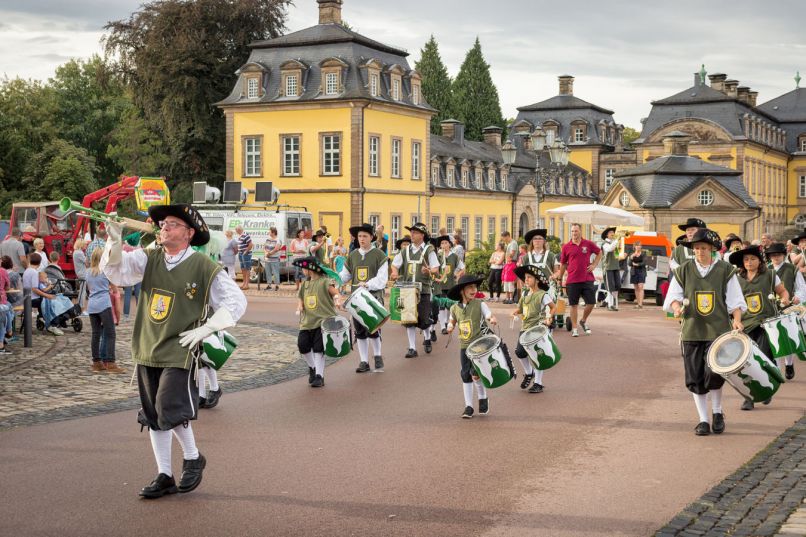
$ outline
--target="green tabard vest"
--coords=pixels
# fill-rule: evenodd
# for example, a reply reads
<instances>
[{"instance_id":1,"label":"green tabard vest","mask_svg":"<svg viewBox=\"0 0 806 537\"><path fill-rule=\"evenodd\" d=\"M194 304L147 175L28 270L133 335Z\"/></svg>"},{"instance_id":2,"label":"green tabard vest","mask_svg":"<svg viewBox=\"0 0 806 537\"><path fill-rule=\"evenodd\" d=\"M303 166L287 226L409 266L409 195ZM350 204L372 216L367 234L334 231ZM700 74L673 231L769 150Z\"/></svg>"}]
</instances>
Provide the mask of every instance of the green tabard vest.
<instances>
[{"instance_id":1,"label":"green tabard vest","mask_svg":"<svg viewBox=\"0 0 806 537\"><path fill-rule=\"evenodd\" d=\"M530 291L519 299L519 308L523 315L522 330L527 330L536 326L542 322L545 317L542 306L543 299L546 293L541 288L534 292Z\"/></svg>"},{"instance_id":2,"label":"green tabard vest","mask_svg":"<svg viewBox=\"0 0 806 537\"><path fill-rule=\"evenodd\" d=\"M611 270L619 270L619 262L618 258L616 254L616 248L612 252L604 252L603 260L603 264L604 270L610 271Z\"/></svg>"},{"instance_id":3,"label":"green tabard vest","mask_svg":"<svg viewBox=\"0 0 806 537\"><path fill-rule=\"evenodd\" d=\"M408 282L418 282L422 284L421 294L432 294L432 278L430 274L423 274L421 270L422 266L428 266L427 258L430 252L433 252L433 245L427 244L415 254L411 254L411 247L401 250L402 262L400 269L402 272L402 280Z\"/></svg>"},{"instance_id":4,"label":"green tabard vest","mask_svg":"<svg viewBox=\"0 0 806 537\"><path fill-rule=\"evenodd\" d=\"M796 270L795 266L787 262L783 262L777 270L773 269L781 281L788 293L791 301L794 297L795 284L796 274Z\"/></svg>"},{"instance_id":5,"label":"green tabard vest","mask_svg":"<svg viewBox=\"0 0 806 537\"><path fill-rule=\"evenodd\" d=\"M363 259L358 249L354 250L349 254L344 267L350 272L352 278L351 283L351 292L355 291L361 283L369 281L377 275L380 270L388 270L386 255L377 248L373 247L364 255ZM383 290L371 291L374 296L382 299L384 292Z\"/></svg>"},{"instance_id":6,"label":"green tabard vest","mask_svg":"<svg viewBox=\"0 0 806 537\"><path fill-rule=\"evenodd\" d=\"M195 252L170 271L166 268L163 248L147 251L148 259L143 277L140 298L138 302L132 342L132 355L134 363L154 367L173 367L189 369L192 361L191 350L179 345L179 333L199 326L206 316L210 285L221 268L206 255Z\"/></svg>"},{"instance_id":7,"label":"green tabard vest","mask_svg":"<svg viewBox=\"0 0 806 537\"><path fill-rule=\"evenodd\" d=\"M325 258L327 248L326 239L320 248L314 252L312 252L311 248L315 243L315 241L311 242L308 248L308 254L314 256L317 260L319 264L326 265Z\"/></svg>"},{"instance_id":8,"label":"green tabard vest","mask_svg":"<svg viewBox=\"0 0 806 537\"><path fill-rule=\"evenodd\" d=\"M684 262L690 259L694 259L694 255L693 250L682 245L677 245L673 250L672 255L672 259L679 265L683 265Z\"/></svg>"},{"instance_id":9,"label":"green tabard vest","mask_svg":"<svg viewBox=\"0 0 806 537\"><path fill-rule=\"evenodd\" d=\"M554 273L554 269L556 264L556 257L553 252L549 251L544 252L542 255L533 253L535 251L529 251L523 259L523 265L531 265L540 268L546 275L550 276Z\"/></svg>"},{"instance_id":10,"label":"green tabard vest","mask_svg":"<svg viewBox=\"0 0 806 537\"><path fill-rule=\"evenodd\" d=\"M320 327L323 321L328 318L336 316L335 306L332 298L329 292L329 288L334 282L325 276L319 276L318 278L304 281L301 286L298 296L303 302L303 311L300 317L300 330L311 330Z\"/></svg>"},{"instance_id":11,"label":"green tabard vest","mask_svg":"<svg viewBox=\"0 0 806 537\"><path fill-rule=\"evenodd\" d=\"M730 317L727 310L726 300L727 284L735 270L733 266L723 260L715 260L712 268L705 277L701 277L694 261L685 263L674 270L674 274L684 291L684 297L688 299L690 303L685 309L682 328L682 341L711 341L731 329Z\"/></svg>"},{"instance_id":12,"label":"green tabard vest","mask_svg":"<svg viewBox=\"0 0 806 537\"><path fill-rule=\"evenodd\" d=\"M461 302L451 306L451 313L456 320L455 328L459 333L460 349L466 349L472 341L480 337L484 321L482 313L482 302L477 299L473 299L468 304L463 306Z\"/></svg>"},{"instance_id":13,"label":"green tabard vest","mask_svg":"<svg viewBox=\"0 0 806 537\"><path fill-rule=\"evenodd\" d=\"M446 292L456 284L455 273L459 261L458 256L454 253L450 253L447 257L441 249L437 254L441 266L440 275L447 274L444 282L434 280L432 284L432 290L434 295L440 294Z\"/></svg>"},{"instance_id":14,"label":"green tabard vest","mask_svg":"<svg viewBox=\"0 0 806 537\"><path fill-rule=\"evenodd\" d=\"M759 326L768 318L776 315L776 309L773 303L769 300L768 295L774 292L774 286L775 272L768 269L765 273L756 275L752 282L749 281L739 275L738 279L748 308L742 315L742 322L744 326L744 331L747 333Z\"/></svg>"}]
</instances>

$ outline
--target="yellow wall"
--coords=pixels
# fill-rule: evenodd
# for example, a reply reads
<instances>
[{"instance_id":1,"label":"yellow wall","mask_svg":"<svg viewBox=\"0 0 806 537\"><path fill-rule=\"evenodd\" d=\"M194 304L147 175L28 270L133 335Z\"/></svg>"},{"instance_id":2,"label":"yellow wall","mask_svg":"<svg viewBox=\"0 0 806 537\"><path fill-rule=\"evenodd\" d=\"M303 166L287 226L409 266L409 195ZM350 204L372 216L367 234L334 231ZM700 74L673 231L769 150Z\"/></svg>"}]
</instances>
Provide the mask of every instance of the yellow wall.
<instances>
[{"instance_id":1,"label":"yellow wall","mask_svg":"<svg viewBox=\"0 0 806 537\"><path fill-rule=\"evenodd\" d=\"M488 241L492 232L496 240L500 237L502 218L507 218L508 229L512 231L512 202L510 197L498 197L488 194L482 194L472 197L460 196L453 196L443 191L437 191L436 195L430 200L430 216L438 216L440 220L439 227L447 227L447 217L454 217L454 230L460 229L462 216L468 218L468 228L465 232L465 239L469 250L477 247L476 234L476 217L482 217L481 241ZM488 219L495 216L495 224L494 229L490 229ZM431 229L431 218L424 223Z\"/></svg>"},{"instance_id":2,"label":"yellow wall","mask_svg":"<svg viewBox=\"0 0 806 537\"><path fill-rule=\"evenodd\" d=\"M804 198L799 197L799 177L806 175L806 156L796 156L789 162L787 176L787 222L791 221L800 213L802 209L799 205L804 203Z\"/></svg>"},{"instance_id":3,"label":"yellow wall","mask_svg":"<svg viewBox=\"0 0 806 537\"><path fill-rule=\"evenodd\" d=\"M430 173L430 158L427 154L430 124L427 119L399 114L388 111L367 108L364 113L364 187L370 189L398 190L426 192ZM379 176L369 176L369 139L371 135L380 135L380 145ZM392 178L391 173L392 160L391 156L392 146L392 137L402 138L402 148L400 178ZM421 147L420 164L420 180L412 180L412 145L413 141L418 141ZM383 209L393 209L393 204Z\"/></svg>"},{"instance_id":4,"label":"yellow wall","mask_svg":"<svg viewBox=\"0 0 806 537\"><path fill-rule=\"evenodd\" d=\"M572 146L570 147L569 162L574 164L583 168L591 174L593 171L594 157L596 153L593 149L581 147L582 148L576 148Z\"/></svg>"}]
</instances>

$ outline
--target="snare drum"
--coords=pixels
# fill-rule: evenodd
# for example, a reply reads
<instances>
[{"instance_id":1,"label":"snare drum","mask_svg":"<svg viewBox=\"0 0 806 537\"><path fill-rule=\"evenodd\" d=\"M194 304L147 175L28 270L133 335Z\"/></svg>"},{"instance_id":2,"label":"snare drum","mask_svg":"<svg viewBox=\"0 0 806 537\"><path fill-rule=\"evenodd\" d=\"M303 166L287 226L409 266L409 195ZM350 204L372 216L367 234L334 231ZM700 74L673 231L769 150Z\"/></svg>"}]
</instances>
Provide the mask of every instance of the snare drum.
<instances>
[{"instance_id":1,"label":"snare drum","mask_svg":"<svg viewBox=\"0 0 806 537\"><path fill-rule=\"evenodd\" d=\"M350 334L350 323L346 318L339 316L335 316L324 320L321 325L321 331L323 340L325 355L332 358L342 357L348 354L351 349Z\"/></svg>"},{"instance_id":2,"label":"snare drum","mask_svg":"<svg viewBox=\"0 0 806 537\"><path fill-rule=\"evenodd\" d=\"M524 331L519 338L519 342L526 351L529 358L533 365L539 370L545 370L549 369L558 363L561 358L561 354L557 347L549 330L545 325L541 324Z\"/></svg>"},{"instance_id":3,"label":"snare drum","mask_svg":"<svg viewBox=\"0 0 806 537\"><path fill-rule=\"evenodd\" d=\"M760 402L768 400L776 393L784 379L778 367L764 354L750 337L740 332L729 332L717 338L712 344L708 352L707 359L709 368L715 373L720 375L744 397L751 399L755 402Z\"/></svg>"},{"instance_id":4,"label":"snare drum","mask_svg":"<svg viewBox=\"0 0 806 537\"><path fill-rule=\"evenodd\" d=\"M806 353L806 343L797 314L793 313L788 313L771 318L763 322L762 325L768 337L774 358L781 358L789 355Z\"/></svg>"},{"instance_id":5,"label":"snare drum","mask_svg":"<svg viewBox=\"0 0 806 537\"><path fill-rule=\"evenodd\" d=\"M369 290L363 287L358 287L344 303L344 308L350 313L353 318L367 329L370 334L374 333L390 318L390 314L379 300L376 299Z\"/></svg>"},{"instance_id":6,"label":"snare drum","mask_svg":"<svg viewBox=\"0 0 806 537\"><path fill-rule=\"evenodd\" d=\"M418 314L417 305L419 301L419 291L422 284L409 282L398 282L390 289L390 302L391 318L393 321L408 324L416 324L418 321Z\"/></svg>"},{"instance_id":7,"label":"snare drum","mask_svg":"<svg viewBox=\"0 0 806 537\"><path fill-rule=\"evenodd\" d=\"M468 345L466 353L477 375L481 380L484 386L488 388L496 388L507 383L513 376L501 346L501 341L499 337L490 334L477 338Z\"/></svg>"}]
</instances>

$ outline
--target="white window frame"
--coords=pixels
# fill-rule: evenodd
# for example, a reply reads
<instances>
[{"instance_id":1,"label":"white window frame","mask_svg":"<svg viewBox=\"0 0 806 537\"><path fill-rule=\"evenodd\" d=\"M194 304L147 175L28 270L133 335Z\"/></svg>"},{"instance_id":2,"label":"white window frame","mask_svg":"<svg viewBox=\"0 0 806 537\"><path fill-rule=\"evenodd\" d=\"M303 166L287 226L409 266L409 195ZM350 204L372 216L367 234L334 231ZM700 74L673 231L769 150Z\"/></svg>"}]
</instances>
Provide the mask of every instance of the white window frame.
<instances>
[{"instance_id":1,"label":"white window frame","mask_svg":"<svg viewBox=\"0 0 806 537\"><path fill-rule=\"evenodd\" d=\"M418 181L421 177L420 163L421 159L421 142L412 142L411 156L412 162L412 168L411 175L412 179L417 179Z\"/></svg>"},{"instance_id":2,"label":"white window frame","mask_svg":"<svg viewBox=\"0 0 806 537\"><path fill-rule=\"evenodd\" d=\"M412 103L419 106L420 102L419 85L417 84L412 84Z\"/></svg>"},{"instance_id":3,"label":"white window frame","mask_svg":"<svg viewBox=\"0 0 806 537\"><path fill-rule=\"evenodd\" d=\"M410 224L412 227L420 221L419 214L417 213L413 213L409 216L411 216L411 220Z\"/></svg>"},{"instance_id":4,"label":"white window frame","mask_svg":"<svg viewBox=\"0 0 806 537\"><path fill-rule=\"evenodd\" d=\"M489 216L487 225L488 227L488 232L487 236L489 242L493 242L495 239L496 216Z\"/></svg>"},{"instance_id":5,"label":"white window frame","mask_svg":"<svg viewBox=\"0 0 806 537\"><path fill-rule=\"evenodd\" d=\"M549 129L545 129L546 137L546 145L552 145L556 137L556 134L554 128L547 128Z\"/></svg>"},{"instance_id":6,"label":"white window frame","mask_svg":"<svg viewBox=\"0 0 806 537\"><path fill-rule=\"evenodd\" d=\"M334 134L322 135L322 175L340 175L341 153L340 135Z\"/></svg>"},{"instance_id":7,"label":"white window frame","mask_svg":"<svg viewBox=\"0 0 806 537\"><path fill-rule=\"evenodd\" d=\"M625 191L623 191L619 197L619 201L622 207L629 207L629 201L630 203L629 194Z\"/></svg>"},{"instance_id":8,"label":"white window frame","mask_svg":"<svg viewBox=\"0 0 806 537\"><path fill-rule=\"evenodd\" d=\"M431 180L433 185L435 185L438 183L439 175L439 167L435 166L432 166L431 171Z\"/></svg>"},{"instance_id":9,"label":"white window frame","mask_svg":"<svg viewBox=\"0 0 806 537\"><path fill-rule=\"evenodd\" d=\"M698 194L698 204L702 206L709 206L713 204L715 197L713 191L706 189L702 189Z\"/></svg>"},{"instance_id":10,"label":"white window frame","mask_svg":"<svg viewBox=\"0 0 806 537\"><path fill-rule=\"evenodd\" d=\"M431 231L432 235L436 236L439 232L440 226L440 216L438 215L432 215L431 218Z\"/></svg>"},{"instance_id":11,"label":"white window frame","mask_svg":"<svg viewBox=\"0 0 806 537\"><path fill-rule=\"evenodd\" d=\"M455 230L455 217L453 216L450 216L446 217L446 228L448 235L453 235Z\"/></svg>"},{"instance_id":12,"label":"white window frame","mask_svg":"<svg viewBox=\"0 0 806 537\"><path fill-rule=\"evenodd\" d=\"M806 198L806 175L801 175L799 176L799 180L798 187L799 197L804 198Z\"/></svg>"},{"instance_id":13,"label":"white window frame","mask_svg":"<svg viewBox=\"0 0 806 537\"><path fill-rule=\"evenodd\" d=\"M469 217L465 216L461 217L460 221L462 234L463 237L469 237L470 233L469 234L470 230L469 227L470 221Z\"/></svg>"},{"instance_id":14,"label":"white window frame","mask_svg":"<svg viewBox=\"0 0 806 537\"><path fill-rule=\"evenodd\" d=\"M463 166L461 174L461 186L464 188L468 188L468 178L469 172L467 168Z\"/></svg>"},{"instance_id":15,"label":"white window frame","mask_svg":"<svg viewBox=\"0 0 806 537\"><path fill-rule=\"evenodd\" d=\"M401 178L401 168L400 164L402 144L402 140L397 138L393 138L391 144L391 176L394 178Z\"/></svg>"},{"instance_id":16,"label":"white window frame","mask_svg":"<svg viewBox=\"0 0 806 537\"><path fill-rule=\"evenodd\" d=\"M283 176L299 176L300 174L301 159L300 150L300 136L296 135L287 135L283 137Z\"/></svg>"},{"instance_id":17,"label":"white window frame","mask_svg":"<svg viewBox=\"0 0 806 537\"><path fill-rule=\"evenodd\" d=\"M501 175L501 189L502 191L506 190L508 177L508 172L502 170Z\"/></svg>"},{"instance_id":18,"label":"white window frame","mask_svg":"<svg viewBox=\"0 0 806 537\"><path fill-rule=\"evenodd\" d=\"M613 183L616 170L611 168L605 169L605 182L604 180L605 193L609 190Z\"/></svg>"},{"instance_id":19,"label":"white window frame","mask_svg":"<svg viewBox=\"0 0 806 537\"><path fill-rule=\"evenodd\" d=\"M368 144L369 145L368 158L368 174L371 176L380 176L379 163L380 141L380 136L370 136Z\"/></svg>"},{"instance_id":20,"label":"white window frame","mask_svg":"<svg viewBox=\"0 0 806 537\"><path fill-rule=\"evenodd\" d=\"M259 81L257 77L249 77L247 80L247 98L251 99L259 97Z\"/></svg>"},{"instance_id":21,"label":"white window frame","mask_svg":"<svg viewBox=\"0 0 806 537\"><path fill-rule=\"evenodd\" d=\"M482 244L483 224L483 217L479 216L475 216L474 242L475 248L481 248Z\"/></svg>"},{"instance_id":22,"label":"white window frame","mask_svg":"<svg viewBox=\"0 0 806 537\"><path fill-rule=\"evenodd\" d=\"M501 227L500 232L509 231L509 220L507 216L502 216L500 220L501 220Z\"/></svg>"},{"instance_id":23,"label":"white window frame","mask_svg":"<svg viewBox=\"0 0 806 537\"><path fill-rule=\"evenodd\" d=\"M494 170L492 170L488 169L487 171L486 169L487 177L488 187L491 191L496 189L496 183L495 179L496 175Z\"/></svg>"},{"instance_id":24,"label":"white window frame","mask_svg":"<svg viewBox=\"0 0 806 537\"><path fill-rule=\"evenodd\" d=\"M394 245L398 241L400 237L401 223L401 215L391 215L391 233L390 242Z\"/></svg>"},{"instance_id":25,"label":"white window frame","mask_svg":"<svg viewBox=\"0 0 806 537\"><path fill-rule=\"evenodd\" d=\"M378 74L372 73L370 76L370 93L372 97L378 97L379 76Z\"/></svg>"},{"instance_id":26,"label":"white window frame","mask_svg":"<svg viewBox=\"0 0 806 537\"><path fill-rule=\"evenodd\" d=\"M372 225L373 229L377 229L377 228L380 223L380 215L376 214L370 214L369 217L369 224Z\"/></svg>"},{"instance_id":27,"label":"white window frame","mask_svg":"<svg viewBox=\"0 0 806 537\"><path fill-rule=\"evenodd\" d=\"M244 138L244 177L257 177L261 176L262 157L261 152L261 137Z\"/></svg>"},{"instance_id":28,"label":"white window frame","mask_svg":"<svg viewBox=\"0 0 806 537\"><path fill-rule=\"evenodd\" d=\"M338 93L339 73L335 72L328 72L325 76L325 95L335 95Z\"/></svg>"},{"instance_id":29,"label":"white window frame","mask_svg":"<svg viewBox=\"0 0 806 537\"><path fill-rule=\"evenodd\" d=\"M400 101L400 79L397 78L393 78L392 83L392 99L396 101Z\"/></svg>"},{"instance_id":30,"label":"white window frame","mask_svg":"<svg viewBox=\"0 0 806 537\"><path fill-rule=\"evenodd\" d=\"M298 75L294 74L287 74L286 77L286 82L285 95L289 97L297 97L299 85L298 84Z\"/></svg>"},{"instance_id":31,"label":"white window frame","mask_svg":"<svg viewBox=\"0 0 806 537\"><path fill-rule=\"evenodd\" d=\"M800 151L802 152L806 152L806 137L805 137L800 140Z\"/></svg>"},{"instance_id":32,"label":"white window frame","mask_svg":"<svg viewBox=\"0 0 806 537\"><path fill-rule=\"evenodd\" d=\"M584 128L580 127L575 127L574 132L574 142L579 143L580 143L585 141L585 133Z\"/></svg>"}]
</instances>

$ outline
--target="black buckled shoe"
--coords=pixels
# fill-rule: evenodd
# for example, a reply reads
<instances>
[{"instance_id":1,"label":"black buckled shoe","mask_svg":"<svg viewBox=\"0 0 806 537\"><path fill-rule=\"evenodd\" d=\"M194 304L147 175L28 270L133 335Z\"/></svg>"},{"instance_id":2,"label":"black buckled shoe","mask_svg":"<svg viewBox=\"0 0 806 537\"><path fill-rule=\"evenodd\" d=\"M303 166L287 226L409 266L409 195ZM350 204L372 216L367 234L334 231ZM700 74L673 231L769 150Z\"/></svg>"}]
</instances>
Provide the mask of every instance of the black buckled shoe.
<instances>
[{"instance_id":1,"label":"black buckled shoe","mask_svg":"<svg viewBox=\"0 0 806 537\"><path fill-rule=\"evenodd\" d=\"M532 381L534 377L534 374L526 374L523 380L520 385L520 389L524 389L528 388Z\"/></svg>"},{"instance_id":2,"label":"black buckled shoe","mask_svg":"<svg viewBox=\"0 0 806 537\"><path fill-rule=\"evenodd\" d=\"M436 330L433 326L431 330L430 341L432 342L436 342L437 340L437 335Z\"/></svg>"},{"instance_id":3,"label":"black buckled shoe","mask_svg":"<svg viewBox=\"0 0 806 537\"><path fill-rule=\"evenodd\" d=\"M752 399L745 399L743 403L742 402L741 410L747 411L755 409L754 408L754 403Z\"/></svg>"},{"instance_id":4,"label":"black buckled shoe","mask_svg":"<svg viewBox=\"0 0 806 537\"><path fill-rule=\"evenodd\" d=\"M205 397L200 397L199 400L198 404L198 408L206 408L207 400Z\"/></svg>"},{"instance_id":5,"label":"black buckled shoe","mask_svg":"<svg viewBox=\"0 0 806 537\"><path fill-rule=\"evenodd\" d=\"M383 370L384 366L384 364L382 356L374 356L374 360L375 370L378 371Z\"/></svg>"},{"instance_id":6,"label":"black buckled shoe","mask_svg":"<svg viewBox=\"0 0 806 537\"><path fill-rule=\"evenodd\" d=\"M530 393L542 393L544 388L541 384L535 383L534 384L528 391Z\"/></svg>"},{"instance_id":7,"label":"black buckled shoe","mask_svg":"<svg viewBox=\"0 0 806 537\"><path fill-rule=\"evenodd\" d=\"M210 409L215 407L219 402L219 400L222 394L222 390L219 386L219 390L208 392L208 396L206 401L206 405L204 408Z\"/></svg>"},{"instance_id":8,"label":"black buckled shoe","mask_svg":"<svg viewBox=\"0 0 806 537\"><path fill-rule=\"evenodd\" d=\"M472 406L466 406L463 413L461 417L464 419L469 419L473 417L474 411L474 410Z\"/></svg>"},{"instance_id":9,"label":"black buckled shoe","mask_svg":"<svg viewBox=\"0 0 806 537\"><path fill-rule=\"evenodd\" d=\"M448 333L447 328L442 328L441 332L443 335L447 335Z\"/></svg>"},{"instance_id":10,"label":"black buckled shoe","mask_svg":"<svg viewBox=\"0 0 806 537\"><path fill-rule=\"evenodd\" d=\"M316 377L315 368L311 367L309 367L309 385L313 383Z\"/></svg>"},{"instance_id":11,"label":"black buckled shoe","mask_svg":"<svg viewBox=\"0 0 806 537\"><path fill-rule=\"evenodd\" d=\"M487 415L489 412L489 403L487 398L483 398L478 400L479 408L479 414L482 415Z\"/></svg>"},{"instance_id":12,"label":"black buckled shoe","mask_svg":"<svg viewBox=\"0 0 806 537\"><path fill-rule=\"evenodd\" d=\"M156 499L168 494L173 494L178 491L175 482L174 478L163 473L160 473L149 485L141 489L138 495L146 499Z\"/></svg>"},{"instance_id":13,"label":"black buckled shoe","mask_svg":"<svg viewBox=\"0 0 806 537\"><path fill-rule=\"evenodd\" d=\"M192 460L184 460L182 472L177 490L181 493L189 492L198 487L202 480L203 471L206 465L206 458L199 452L199 458Z\"/></svg>"},{"instance_id":14,"label":"black buckled shoe","mask_svg":"<svg viewBox=\"0 0 806 537\"><path fill-rule=\"evenodd\" d=\"M714 413L712 423L712 430L714 434L720 434L724 432L725 428L725 422L723 413Z\"/></svg>"},{"instance_id":15,"label":"black buckled shoe","mask_svg":"<svg viewBox=\"0 0 806 537\"><path fill-rule=\"evenodd\" d=\"M311 387L315 388L322 387L325 385L324 380L322 376L317 374L315 377L314 381L311 383Z\"/></svg>"},{"instance_id":16,"label":"black buckled shoe","mask_svg":"<svg viewBox=\"0 0 806 537\"><path fill-rule=\"evenodd\" d=\"M356 370L355 369L356 373L363 373L368 372L370 371L370 367L368 362L364 362L362 361L359 366Z\"/></svg>"},{"instance_id":17,"label":"black buckled shoe","mask_svg":"<svg viewBox=\"0 0 806 537\"><path fill-rule=\"evenodd\" d=\"M408 349L407 354L406 352L405 358L413 358L418 356L418 352L414 349Z\"/></svg>"},{"instance_id":18,"label":"black buckled shoe","mask_svg":"<svg viewBox=\"0 0 806 537\"><path fill-rule=\"evenodd\" d=\"M710 426L708 422L700 422L695 428L695 435L700 436L705 436L710 435Z\"/></svg>"},{"instance_id":19,"label":"black buckled shoe","mask_svg":"<svg viewBox=\"0 0 806 537\"><path fill-rule=\"evenodd\" d=\"M430 354L432 351L432 344L430 340L430 339L424 341L424 349L427 354Z\"/></svg>"},{"instance_id":20,"label":"black buckled shoe","mask_svg":"<svg viewBox=\"0 0 806 537\"><path fill-rule=\"evenodd\" d=\"M791 380L795 377L795 372L794 365L786 365L785 368L785 379L787 380Z\"/></svg>"}]
</instances>

